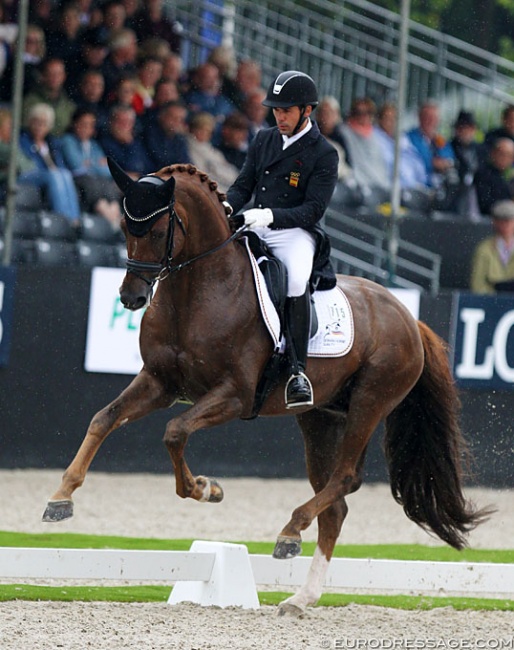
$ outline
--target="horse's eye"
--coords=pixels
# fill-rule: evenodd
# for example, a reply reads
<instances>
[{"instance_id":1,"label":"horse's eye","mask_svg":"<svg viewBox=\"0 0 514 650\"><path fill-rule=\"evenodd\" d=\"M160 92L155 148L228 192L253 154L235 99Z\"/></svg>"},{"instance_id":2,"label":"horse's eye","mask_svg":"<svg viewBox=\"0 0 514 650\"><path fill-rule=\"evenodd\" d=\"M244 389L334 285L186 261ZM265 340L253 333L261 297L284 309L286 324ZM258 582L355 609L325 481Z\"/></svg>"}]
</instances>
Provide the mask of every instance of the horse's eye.
<instances>
[{"instance_id":1,"label":"horse's eye","mask_svg":"<svg viewBox=\"0 0 514 650\"><path fill-rule=\"evenodd\" d=\"M150 232L150 236L153 241L158 241L162 240L165 236L165 234L164 232L159 230L160 231L152 231Z\"/></svg>"}]
</instances>

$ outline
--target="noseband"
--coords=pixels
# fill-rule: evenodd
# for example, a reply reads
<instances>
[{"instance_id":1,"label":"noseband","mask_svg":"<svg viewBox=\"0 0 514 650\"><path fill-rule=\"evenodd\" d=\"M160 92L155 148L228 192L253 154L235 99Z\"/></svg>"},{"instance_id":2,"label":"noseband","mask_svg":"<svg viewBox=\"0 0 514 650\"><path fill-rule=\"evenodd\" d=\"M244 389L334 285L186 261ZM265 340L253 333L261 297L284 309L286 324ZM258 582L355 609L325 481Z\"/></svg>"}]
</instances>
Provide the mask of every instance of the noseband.
<instances>
[{"instance_id":1,"label":"noseband","mask_svg":"<svg viewBox=\"0 0 514 650\"><path fill-rule=\"evenodd\" d=\"M140 261L136 259L128 258L126 262L127 272L135 275L152 288L157 281L163 280L169 275L179 271L196 261L205 257L221 249L229 243L240 237L245 227L239 229L235 232L227 239L217 246L182 263L177 265L173 265L173 251L175 224L178 224L184 236L188 235L182 220L175 210L175 198L173 195L168 206L162 207L143 217L136 217L128 211L125 198L123 200L123 209L127 219L139 222L147 221L161 213L169 212L169 221L165 253L160 263ZM164 182L163 180L153 175L151 178ZM152 274L150 278L146 277L142 274Z\"/></svg>"}]
</instances>

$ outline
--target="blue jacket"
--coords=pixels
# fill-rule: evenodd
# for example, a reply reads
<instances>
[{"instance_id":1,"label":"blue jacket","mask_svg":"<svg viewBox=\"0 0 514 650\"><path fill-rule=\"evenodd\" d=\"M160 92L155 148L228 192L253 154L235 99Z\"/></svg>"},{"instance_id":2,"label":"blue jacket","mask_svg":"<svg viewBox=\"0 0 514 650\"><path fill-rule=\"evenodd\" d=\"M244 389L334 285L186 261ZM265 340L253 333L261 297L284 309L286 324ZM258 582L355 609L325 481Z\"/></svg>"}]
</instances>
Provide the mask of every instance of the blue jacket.
<instances>
[{"instance_id":1,"label":"blue jacket","mask_svg":"<svg viewBox=\"0 0 514 650\"><path fill-rule=\"evenodd\" d=\"M155 171L144 146L139 139L134 139L130 144L123 144L113 138L110 134L106 134L101 138L100 143L106 154L115 160L122 168L128 172L134 172L143 175Z\"/></svg>"},{"instance_id":2,"label":"blue jacket","mask_svg":"<svg viewBox=\"0 0 514 650\"><path fill-rule=\"evenodd\" d=\"M69 133L62 136L61 141L62 154L65 162L74 175L90 174L95 176L110 177L110 173L107 165L105 152L97 141L92 139L88 141L88 145L84 147L82 142L73 134Z\"/></svg>"},{"instance_id":3,"label":"blue jacket","mask_svg":"<svg viewBox=\"0 0 514 650\"><path fill-rule=\"evenodd\" d=\"M163 131L158 122L146 124L143 134L146 150L156 170L168 165L179 163L191 163L186 138L180 134L170 137Z\"/></svg>"},{"instance_id":4,"label":"blue jacket","mask_svg":"<svg viewBox=\"0 0 514 650\"><path fill-rule=\"evenodd\" d=\"M48 171L48 166L41 154L36 149L33 138L28 131L24 130L20 134L19 145L20 143L20 148L27 157L34 161L35 164L38 169ZM62 153L60 140L49 134L46 139L53 161L57 167L68 169L65 163Z\"/></svg>"}]
</instances>

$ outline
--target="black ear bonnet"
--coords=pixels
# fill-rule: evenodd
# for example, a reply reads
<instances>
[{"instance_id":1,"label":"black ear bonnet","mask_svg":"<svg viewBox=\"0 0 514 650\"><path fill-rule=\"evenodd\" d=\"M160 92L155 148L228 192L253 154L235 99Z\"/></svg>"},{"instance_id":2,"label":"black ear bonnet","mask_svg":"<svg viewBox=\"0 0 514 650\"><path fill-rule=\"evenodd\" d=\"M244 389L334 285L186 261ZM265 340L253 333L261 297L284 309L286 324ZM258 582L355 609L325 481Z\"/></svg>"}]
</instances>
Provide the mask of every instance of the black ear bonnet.
<instances>
[{"instance_id":1,"label":"black ear bonnet","mask_svg":"<svg viewBox=\"0 0 514 650\"><path fill-rule=\"evenodd\" d=\"M133 181L112 159L108 159L109 167L114 180L124 195L122 203L127 227L130 234L137 237L141 237L148 233L155 223L164 213L172 208L174 200L175 179L172 177L167 181L153 175L142 176L138 181Z\"/></svg>"}]
</instances>

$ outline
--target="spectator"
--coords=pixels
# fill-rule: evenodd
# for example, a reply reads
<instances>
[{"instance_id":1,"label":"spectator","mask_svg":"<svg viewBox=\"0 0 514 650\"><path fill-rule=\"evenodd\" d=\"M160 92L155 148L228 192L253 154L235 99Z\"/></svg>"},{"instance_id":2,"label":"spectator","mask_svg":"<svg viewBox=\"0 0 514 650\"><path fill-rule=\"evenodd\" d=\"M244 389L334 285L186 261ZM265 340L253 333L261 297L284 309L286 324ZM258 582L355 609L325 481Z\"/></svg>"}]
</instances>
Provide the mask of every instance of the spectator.
<instances>
[{"instance_id":1,"label":"spectator","mask_svg":"<svg viewBox=\"0 0 514 650\"><path fill-rule=\"evenodd\" d=\"M114 228L118 228L121 220L121 213L119 202L121 195L110 174L105 154L99 143L94 139L96 120L94 112L85 108L79 108L74 113L70 130L61 139L62 154L65 163L72 173L81 201L82 207L85 211L97 213L106 218Z\"/></svg>"},{"instance_id":2,"label":"spectator","mask_svg":"<svg viewBox=\"0 0 514 650\"><path fill-rule=\"evenodd\" d=\"M228 116L222 124L220 131L220 142L216 145L228 162L240 171L245 161L248 148L249 130L249 125L248 120L244 114L236 111Z\"/></svg>"},{"instance_id":3,"label":"spectator","mask_svg":"<svg viewBox=\"0 0 514 650\"><path fill-rule=\"evenodd\" d=\"M158 38L150 38L140 43L138 53L139 57L144 58L149 57L158 59L162 64L171 53L169 45L165 40Z\"/></svg>"},{"instance_id":4,"label":"spectator","mask_svg":"<svg viewBox=\"0 0 514 650\"><path fill-rule=\"evenodd\" d=\"M181 26L177 23L168 19L164 12L162 0L143 0L143 5L141 9L134 17L135 29L138 39L142 42L150 38L159 38L167 41L172 52L180 53L181 38L180 35L181 30Z\"/></svg>"},{"instance_id":5,"label":"spectator","mask_svg":"<svg viewBox=\"0 0 514 650\"><path fill-rule=\"evenodd\" d=\"M501 116L501 126L493 129L486 133L484 140L485 149L489 152L494 142L500 138L508 138L514 141L514 104L508 104L503 110Z\"/></svg>"},{"instance_id":6,"label":"spectator","mask_svg":"<svg viewBox=\"0 0 514 650\"><path fill-rule=\"evenodd\" d=\"M187 83L184 78L183 67L183 62L181 56L172 52L163 61L163 66L161 79L174 82L177 86L181 95L185 92Z\"/></svg>"},{"instance_id":7,"label":"spectator","mask_svg":"<svg viewBox=\"0 0 514 650\"><path fill-rule=\"evenodd\" d=\"M107 96L106 103L109 108L113 106L118 105L130 107L134 107L136 88L136 76L129 74L121 76L120 78Z\"/></svg>"},{"instance_id":8,"label":"spectator","mask_svg":"<svg viewBox=\"0 0 514 650\"><path fill-rule=\"evenodd\" d=\"M512 184L508 181L512 174L512 166L514 163L514 141L508 138L499 138L493 142L487 162L479 167L474 177L474 183L479 207L481 214L491 214L492 207L496 202L513 198Z\"/></svg>"},{"instance_id":9,"label":"spectator","mask_svg":"<svg viewBox=\"0 0 514 650\"><path fill-rule=\"evenodd\" d=\"M237 109L242 110L246 97L252 92L261 88L262 78L262 73L260 64L256 60L247 59L240 62L237 68L232 95L222 89L222 90L231 102L235 105Z\"/></svg>"},{"instance_id":10,"label":"spectator","mask_svg":"<svg viewBox=\"0 0 514 650\"><path fill-rule=\"evenodd\" d=\"M102 12L102 19L100 24L93 28L98 37L107 42L111 41L115 36L117 34L126 28L125 24L126 16L125 8L121 0L108 0L108 1L100 5Z\"/></svg>"},{"instance_id":11,"label":"spectator","mask_svg":"<svg viewBox=\"0 0 514 650\"><path fill-rule=\"evenodd\" d=\"M102 66L106 88L108 92L115 87L119 80L124 76L136 74L137 41L135 33L132 30L122 29L112 35L108 42L109 44L109 52Z\"/></svg>"},{"instance_id":12,"label":"spectator","mask_svg":"<svg viewBox=\"0 0 514 650\"><path fill-rule=\"evenodd\" d=\"M147 125L157 120L158 113L161 107L171 102L177 102L181 101L177 86L175 82L166 80L161 78L155 86L155 91L152 104L150 108L148 108L140 118L140 122L143 129L145 129Z\"/></svg>"},{"instance_id":13,"label":"spectator","mask_svg":"<svg viewBox=\"0 0 514 650\"><path fill-rule=\"evenodd\" d=\"M503 290L514 291L514 201L507 199L495 203L491 210L491 219L493 235L480 242L476 248L473 256L470 285L472 292L482 294L492 294Z\"/></svg>"},{"instance_id":14,"label":"spectator","mask_svg":"<svg viewBox=\"0 0 514 650\"><path fill-rule=\"evenodd\" d=\"M209 113L215 117L217 121L222 122L225 117L234 111L234 105L220 92L221 82L218 68L210 63L205 63L197 68L192 75L192 89L185 96L185 100L191 113L205 112Z\"/></svg>"},{"instance_id":15,"label":"spectator","mask_svg":"<svg viewBox=\"0 0 514 650\"><path fill-rule=\"evenodd\" d=\"M18 183L33 185L43 188L53 211L65 215L75 226L79 225L81 212L77 193L70 170L65 166L58 139L51 135L55 116L53 108L49 104L40 103L32 106L27 114L27 125L20 135L20 147L24 154L35 163L35 169L22 173L18 179Z\"/></svg>"},{"instance_id":16,"label":"spectator","mask_svg":"<svg viewBox=\"0 0 514 650\"><path fill-rule=\"evenodd\" d=\"M81 47L80 54L76 60L67 63L67 77L71 77L75 80L81 78L85 71L92 70L102 72L102 67L108 54L107 42L94 30L87 30L81 39ZM75 100L76 96L76 87L74 83L67 85L72 99Z\"/></svg>"},{"instance_id":17,"label":"spectator","mask_svg":"<svg viewBox=\"0 0 514 650\"><path fill-rule=\"evenodd\" d=\"M8 178L8 171L10 160L12 140L12 115L10 110L6 108L0 108L0 197L3 203L6 193L6 185ZM18 148L17 159L17 174L29 171L35 169L35 164Z\"/></svg>"},{"instance_id":18,"label":"spectator","mask_svg":"<svg viewBox=\"0 0 514 650\"><path fill-rule=\"evenodd\" d=\"M430 187L439 187L444 183L445 175L454 167L454 155L450 144L438 132L440 118L438 105L431 101L423 104L420 108L418 114L419 126L408 131L407 135L424 162L426 173L426 179L425 184Z\"/></svg>"},{"instance_id":19,"label":"spectator","mask_svg":"<svg viewBox=\"0 0 514 650\"><path fill-rule=\"evenodd\" d=\"M220 75L221 83L221 91L226 97L231 98L236 95L235 77L237 69L237 61L235 51L233 47L226 45L221 45L211 50L206 62L211 63L217 67Z\"/></svg>"},{"instance_id":20,"label":"spectator","mask_svg":"<svg viewBox=\"0 0 514 650\"><path fill-rule=\"evenodd\" d=\"M31 25L35 25L45 32L51 29L53 16L53 11L54 5L53 0L38 0L35 2L29 2L29 8L28 21Z\"/></svg>"},{"instance_id":21,"label":"spectator","mask_svg":"<svg viewBox=\"0 0 514 650\"><path fill-rule=\"evenodd\" d=\"M192 163L199 169L207 174L214 180L218 182L220 191L226 191L232 184L238 176L238 169L229 163L224 157L222 153L211 144L212 137L216 123L215 117L208 113L197 113L191 117L189 127L189 134L187 138L189 151Z\"/></svg>"},{"instance_id":22,"label":"spectator","mask_svg":"<svg viewBox=\"0 0 514 650\"><path fill-rule=\"evenodd\" d=\"M36 25L28 25L23 56L24 75L23 94L25 96L40 83L41 76L40 69L40 65L45 56L46 50L46 44L45 35L42 29ZM8 61L4 73L0 77L0 100L7 102L11 102L13 87L13 80L15 60L13 52ZM19 46L16 40L14 46L14 50Z\"/></svg>"},{"instance_id":23,"label":"spectator","mask_svg":"<svg viewBox=\"0 0 514 650\"><path fill-rule=\"evenodd\" d=\"M125 10L125 27L131 29L135 31L136 25L136 17L141 8L141 0L122 0L123 5Z\"/></svg>"},{"instance_id":24,"label":"spectator","mask_svg":"<svg viewBox=\"0 0 514 650\"><path fill-rule=\"evenodd\" d=\"M460 111L454 124L454 136L450 142L455 156L455 165L458 176L458 182L454 198L449 206L449 210L472 219L479 217L479 211L473 179L480 164L482 147L475 139L477 127L473 113L464 110Z\"/></svg>"},{"instance_id":25,"label":"spectator","mask_svg":"<svg viewBox=\"0 0 514 650\"><path fill-rule=\"evenodd\" d=\"M180 101L174 101L159 107L157 114L157 119L146 123L143 135L145 146L155 170L160 169L165 166L177 163L191 163L186 137L187 127L186 123L187 109Z\"/></svg>"},{"instance_id":26,"label":"spectator","mask_svg":"<svg viewBox=\"0 0 514 650\"><path fill-rule=\"evenodd\" d=\"M340 128L345 141L355 180L364 194L383 194L385 199L386 193L390 191L391 186L387 168L381 145L375 132L373 126L376 110L374 102L368 98L361 98L353 101L347 121Z\"/></svg>"},{"instance_id":27,"label":"spectator","mask_svg":"<svg viewBox=\"0 0 514 650\"><path fill-rule=\"evenodd\" d=\"M141 115L152 105L155 92L155 86L161 76L162 70L162 64L160 60L154 57L148 57L139 61L137 68L135 93L133 101L133 106L136 111L137 115Z\"/></svg>"},{"instance_id":28,"label":"spectator","mask_svg":"<svg viewBox=\"0 0 514 650\"><path fill-rule=\"evenodd\" d=\"M403 133L400 137L399 181L402 189L425 188L426 173L423 161L407 136ZM392 183L394 169L395 139L397 112L396 107L392 104L386 103L378 111L375 132L380 143L387 168L389 181Z\"/></svg>"},{"instance_id":29,"label":"spectator","mask_svg":"<svg viewBox=\"0 0 514 650\"><path fill-rule=\"evenodd\" d=\"M316 121L323 136L338 144L345 151L345 161L347 165L351 166L351 162L347 148L347 144L343 134L343 122L341 116L341 111L339 102L335 97L327 95L321 99L316 111Z\"/></svg>"},{"instance_id":30,"label":"spectator","mask_svg":"<svg viewBox=\"0 0 514 650\"><path fill-rule=\"evenodd\" d=\"M27 126L27 117L34 105L42 103L48 104L54 110L54 115L52 131L52 135L59 136L65 132L71 121L71 117L76 107L67 94L64 88L66 77L66 72L64 63L61 59L51 58L46 58L41 65L41 83L26 96L23 103L23 114L24 118L23 123Z\"/></svg>"},{"instance_id":31,"label":"spectator","mask_svg":"<svg viewBox=\"0 0 514 650\"><path fill-rule=\"evenodd\" d=\"M261 129L270 127L272 125L268 122L267 118L269 111L269 107L263 105L262 103L266 97L266 92L262 87L251 92L247 95L243 104L243 112L248 119L249 123L249 143Z\"/></svg>"},{"instance_id":32,"label":"spectator","mask_svg":"<svg viewBox=\"0 0 514 650\"><path fill-rule=\"evenodd\" d=\"M114 106L110 112L107 133L101 135L100 144L107 155L112 158L136 181L140 176L153 171L151 162L145 148L140 139L136 138L135 128L136 124L136 114L133 108L125 106Z\"/></svg>"},{"instance_id":33,"label":"spectator","mask_svg":"<svg viewBox=\"0 0 514 650\"><path fill-rule=\"evenodd\" d=\"M50 58L60 59L64 62L67 72L69 72L68 65L80 58L82 49L81 36L82 31L80 10L76 4L70 3L62 5L58 11L56 28L47 33L47 56Z\"/></svg>"},{"instance_id":34,"label":"spectator","mask_svg":"<svg viewBox=\"0 0 514 650\"><path fill-rule=\"evenodd\" d=\"M75 101L77 108L86 109L96 115L96 127L99 132L106 129L108 117L108 111L103 102L105 83L101 71L92 69L87 71L82 75L78 88L78 94Z\"/></svg>"},{"instance_id":35,"label":"spectator","mask_svg":"<svg viewBox=\"0 0 514 650\"><path fill-rule=\"evenodd\" d=\"M340 117L340 113L339 104L335 98L330 96L325 96L320 102L316 110L316 121L322 134L337 151L339 160L338 165L338 181L349 181L350 179L355 183L353 176L353 172L347 160L347 153L341 142L346 146L343 135L340 131L342 124ZM335 140L330 136L335 135Z\"/></svg>"}]
</instances>

